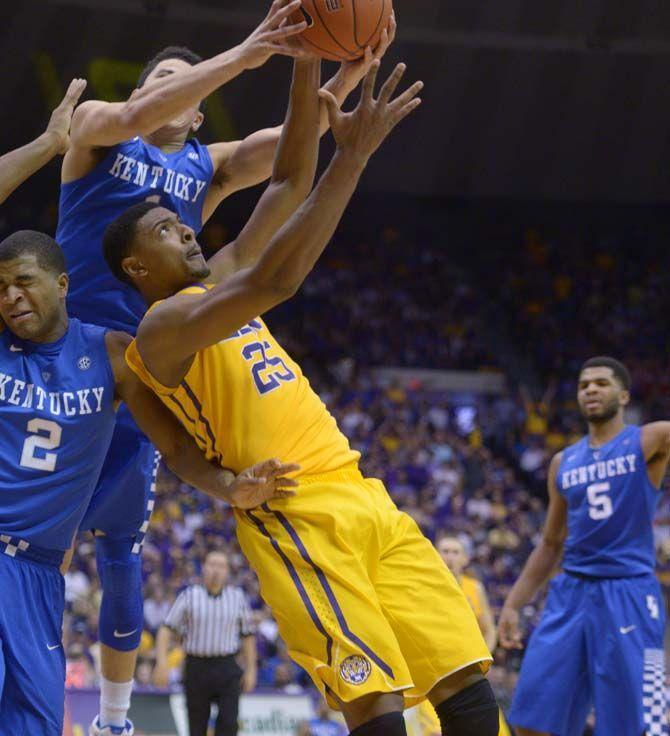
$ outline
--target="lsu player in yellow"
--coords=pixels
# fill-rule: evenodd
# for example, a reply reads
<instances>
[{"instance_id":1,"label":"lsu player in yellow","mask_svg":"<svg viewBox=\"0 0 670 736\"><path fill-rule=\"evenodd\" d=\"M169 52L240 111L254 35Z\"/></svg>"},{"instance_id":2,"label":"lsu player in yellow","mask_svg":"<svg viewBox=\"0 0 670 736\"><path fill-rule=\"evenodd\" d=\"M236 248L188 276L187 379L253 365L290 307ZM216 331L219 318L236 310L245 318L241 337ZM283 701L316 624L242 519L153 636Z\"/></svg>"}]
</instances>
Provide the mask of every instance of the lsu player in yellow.
<instances>
[{"instance_id":1,"label":"lsu player in yellow","mask_svg":"<svg viewBox=\"0 0 670 736\"><path fill-rule=\"evenodd\" d=\"M368 161L394 127L418 106L419 82L394 98L405 67L399 64L375 97L374 89L379 63L374 61L364 82L360 102L352 113L342 113L332 95L319 90L319 62L310 58L296 60L287 120L277 152L271 182L238 238L205 263L193 232L170 211L150 203L135 206L110 225L104 239L105 257L113 272L134 285L151 306L125 356L130 366L179 418L211 460L232 470L270 452L299 464L297 495L246 512L236 508L238 541L259 577L263 598L270 605L293 660L306 669L332 705L341 709L354 736L404 735L403 706L429 698L440 714L443 731L451 736L496 736L498 707L485 674L491 658L467 599L413 520L397 510L380 481L364 478L358 468L359 454L353 450L295 362L283 350L258 316L294 294L328 243ZM337 149L328 167L310 195L318 158L318 96L325 98Z\"/></svg>"}]
</instances>

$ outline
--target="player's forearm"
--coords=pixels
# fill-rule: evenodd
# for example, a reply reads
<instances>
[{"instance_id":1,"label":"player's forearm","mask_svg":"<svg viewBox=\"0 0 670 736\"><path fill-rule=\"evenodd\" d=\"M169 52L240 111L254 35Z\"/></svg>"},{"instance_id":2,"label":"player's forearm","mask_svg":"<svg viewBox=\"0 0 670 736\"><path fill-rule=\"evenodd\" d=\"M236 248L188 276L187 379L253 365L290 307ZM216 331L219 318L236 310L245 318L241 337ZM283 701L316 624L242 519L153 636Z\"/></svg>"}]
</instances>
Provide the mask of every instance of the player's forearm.
<instances>
[{"instance_id":1,"label":"player's forearm","mask_svg":"<svg viewBox=\"0 0 670 736\"><path fill-rule=\"evenodd\" d=\"M257 656L256 637L252 635L243 637L242 642L242 655L245 671L250 671L255 672L257 668Z\"/></svg>"},{"instance_id":2,"label":"player's forearm","mask_svg":"<svg viewBox=\"0 0 670 736\"><path fill-rule=\"evenodd\" d=\"M155 645L156 661L159 666L167 664L170 640L171 640L171 630L166 625L161 625L157 631Z\"/></svg>"},{"instance_id":3,"label":"player's forearm","mask_svg":"<svg viewBox=\"0 0 670 736\"><path fill-rule=\"evenodd\" d=\"M136 135L146 135L152 133L175 118L189 108L196 106L214 91L239 75L246 69L244 57L238 46L187 69L156 80L135 91L126 104L126 116Z\"/></svg>"},{"instance_id":4,"label":"player's forearm","mask_svg":"<svg viewBox=\"0 0 670 736\"><path fill-rule=\"evenodd\" d=\"M228 491L235 478L234 473L208 461L191 438L186 441L177 443L168 454L163 454L163 460L172 472L183 481L207 494L219 499L228 501Z\"/></svg>"},{"instance_id":5,"label":"player's forearm","mask_svg":"<svg viewBox=\"0 0 670 736\"><path fill-rule=\"evenodd\" d=\"M326 171L309 197L277 234L253 270L253 277L265 284L272 284L284 291L293 292L299 287L311 270L329 242L355 190L365 165L365 161L350 156L338 150Z\"/></svg>"},{"instance_id":6,"label":"player's forearm","mask_svg":"<svg viewBox=\"0 0 670 736\"><path fill-rule=\"evenodd\" d=\"M33 141L22 147L0 157L0 203L4 202L20 185L57 155L59 148L59 142L56 136L45 132Z\"/></svg>"},{"instance_id":7,"label":"player's forearm","mask_svg":"<svg viewBox=\"0 0 670 736\"><path fill-rule=\"evenodd\" d=\"M313 184L317 161L319 140L318 129L320 100L318 96L318 90L320 79L320 61L310 58L295 62L288 110L277 148L272 173L272 181L279 183L288 182L301 189L303 199L307 196Z\"/></svg>"},{"instance_id":8,"label":"player's forearm","mask_svg":"<svg viewBox=\"0 0 670 736\"><path fill-rule=\"evenodd\" d=\"M547 581L561 559L563 549L562 544L548 543L543 539L529 557L520 576L510 592L504 606L519 610L534 598L538 591Z\"/></svg>"}]
</instances>

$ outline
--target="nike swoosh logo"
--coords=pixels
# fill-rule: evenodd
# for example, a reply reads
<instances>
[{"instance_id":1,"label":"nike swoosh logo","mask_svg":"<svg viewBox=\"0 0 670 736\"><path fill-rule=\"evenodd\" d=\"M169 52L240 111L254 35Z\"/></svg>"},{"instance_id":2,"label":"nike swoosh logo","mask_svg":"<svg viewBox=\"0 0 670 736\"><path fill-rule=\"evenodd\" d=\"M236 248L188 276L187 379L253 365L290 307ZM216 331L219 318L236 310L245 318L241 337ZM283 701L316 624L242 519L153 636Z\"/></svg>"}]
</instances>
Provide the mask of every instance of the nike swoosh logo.
<instances>
[{"instance_id":1,"label":"nike swoosh logo","mask_svg":"<svg viewBox=\"0 0 670 736\"><path fill-rule=\"evenodd\" d=\"M50 651L52 651L61 647L61 643L54 645L47 645L47 649Z\"/></svg>"},{"instance_id":2,"label":"nike swoosh logo","mask_svg":"<svg viewBox=\"0 0 670 736\"><path fill-rule=\"evenodd\" d=\"M14 345L10 345L10 351L13 352L22 352L23 350L23 348Z\"/></svg>"},{"instance_id":3,"label":"nike swoosh logo","mask_svg":"<svg viewBox=\"0 0 670 736\"><path fill-rule=\"evenodd\" d=\"M629 633L637 628L636 624L631 626L625 627L620 627L620 633L624 635Z\"/></svg>"},{"instance_id":4,"label":"nike swoosh logo","mask_svg":"<svg viewBox=\"0 0 670 736\"><path fill-rule=\"evenodd\" d=\"M115 629L113 633L115 638L125 638L130 636L137 632L137 627L136 629L126 633L121 633L116 630Z\"/></svg>"}]
</instances>

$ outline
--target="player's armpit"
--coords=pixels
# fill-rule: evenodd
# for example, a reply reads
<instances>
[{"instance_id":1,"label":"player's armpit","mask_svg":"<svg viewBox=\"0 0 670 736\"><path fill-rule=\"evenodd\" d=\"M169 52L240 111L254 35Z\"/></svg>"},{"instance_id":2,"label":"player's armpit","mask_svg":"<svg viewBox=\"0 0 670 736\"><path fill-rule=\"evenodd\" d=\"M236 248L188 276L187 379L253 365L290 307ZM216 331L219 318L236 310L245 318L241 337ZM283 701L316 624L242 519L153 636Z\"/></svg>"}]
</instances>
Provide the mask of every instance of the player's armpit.
<instances>
[{"instance_id":1,"label":"player's armpit","mask_svg":"<svg viewBox=\"0 0 670 736\"><path fill-rule=\"evenodd\" d=\"M139 326L136 341L138 351L147 369L163 385L171 387L177 386L190 367L191 360L198 351L225 339L252 320L291 296L295 292L283 289L281 285L257 278L250 268L236 273L206 293L195 295L178 295L167 299L146 315Z\"/></svg>"}]
</instances>

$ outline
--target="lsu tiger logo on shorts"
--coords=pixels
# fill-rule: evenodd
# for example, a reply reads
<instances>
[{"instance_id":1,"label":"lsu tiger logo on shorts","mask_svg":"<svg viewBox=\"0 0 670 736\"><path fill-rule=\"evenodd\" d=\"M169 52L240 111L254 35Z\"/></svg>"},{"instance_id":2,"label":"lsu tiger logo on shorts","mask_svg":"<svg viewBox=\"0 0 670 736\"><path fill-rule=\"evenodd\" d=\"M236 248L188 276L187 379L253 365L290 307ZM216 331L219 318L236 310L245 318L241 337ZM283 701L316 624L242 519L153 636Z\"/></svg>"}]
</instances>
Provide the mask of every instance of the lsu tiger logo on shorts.
<instances>
[{"instance_id":1,"label":"lsu tiger logo on shorts","mask_svg":"<svg viewBox=\"0 0 670 736\"><path fill-rule=\"evenodd\" d=\"M353 685L361 685L367 681L371 673L371 664L365 657L358 655L352 655L343 660L340 666L340 676L346 682Z\"/></svg>"}]
</instances>

